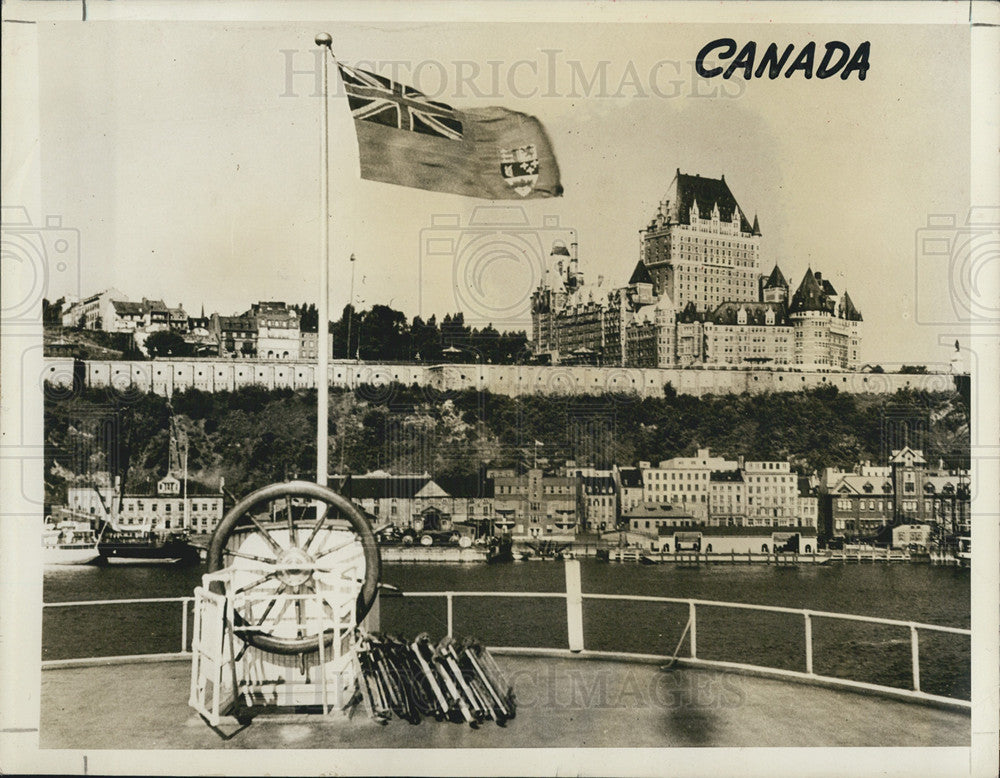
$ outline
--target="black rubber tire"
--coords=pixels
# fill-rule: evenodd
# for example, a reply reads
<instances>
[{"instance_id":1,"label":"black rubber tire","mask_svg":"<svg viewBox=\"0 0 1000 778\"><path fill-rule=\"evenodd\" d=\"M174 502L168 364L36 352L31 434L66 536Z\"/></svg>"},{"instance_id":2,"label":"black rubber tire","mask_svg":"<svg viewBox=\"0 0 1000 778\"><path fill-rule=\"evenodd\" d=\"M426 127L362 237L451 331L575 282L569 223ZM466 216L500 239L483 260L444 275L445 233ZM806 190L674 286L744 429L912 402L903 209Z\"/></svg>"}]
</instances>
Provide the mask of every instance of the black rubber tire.
<instances>
[{"instance_id":1,"label":"black rubber tire","mask_svg":"<svg viewBox=\"0 0 1000 778\"><path fill-rule=\"evenodd\" d=\"M240 520L256 505L286 496L320 500L336 507L361 539L365 560L365 577L357 600L356 617L359 624L376 601L381 573L381 559L376 539L370 524L360 509L349 500L331 489L307 481L292 481L268 485L252 493L238 502L226 515L214 531L207 554L208 572L215 572L222 569L226 543L240 524ZM273 636L265 633L239 631L238 635L247 643L260 649L277 654L294 655L313 653L319 650L317 637L289 638ZM324 637L324 644L331 645L337 630L328 630ZM234 613L234 620L237 626L245 626L246 622L239 613Z\"/></svg>"}]
</instances>

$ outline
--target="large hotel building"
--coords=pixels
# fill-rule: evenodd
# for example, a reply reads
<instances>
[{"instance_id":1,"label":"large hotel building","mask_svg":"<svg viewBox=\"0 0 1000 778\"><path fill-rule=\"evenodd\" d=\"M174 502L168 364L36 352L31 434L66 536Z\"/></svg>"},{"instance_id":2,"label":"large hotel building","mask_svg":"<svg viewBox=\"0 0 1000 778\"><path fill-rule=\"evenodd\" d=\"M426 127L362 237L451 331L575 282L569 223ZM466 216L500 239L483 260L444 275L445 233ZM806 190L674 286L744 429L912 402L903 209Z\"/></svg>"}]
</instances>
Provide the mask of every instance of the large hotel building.
<instances>
[{"instance_id":1,"label":"large hotel building","mask_svg":"<svg viewBox=\"0 0 1000 778\"><path fill-rule=\"evenodd\" d=\"M532 298L532 342L536 355L547 355L553 362L650 367L737 366L831 371L857 368L861 317L846 291L840 294L820 272L807 271L794 294L777 264L766 276L761 273L760 228L756 215L751 223L724 180L683 174L678 170L654 217L641 233L641 256L626 285L614 287L600 278L596 284L586 285L573 244L570 249L558 242L553 246L549 267Z\"/></svg>"}]
</instances>

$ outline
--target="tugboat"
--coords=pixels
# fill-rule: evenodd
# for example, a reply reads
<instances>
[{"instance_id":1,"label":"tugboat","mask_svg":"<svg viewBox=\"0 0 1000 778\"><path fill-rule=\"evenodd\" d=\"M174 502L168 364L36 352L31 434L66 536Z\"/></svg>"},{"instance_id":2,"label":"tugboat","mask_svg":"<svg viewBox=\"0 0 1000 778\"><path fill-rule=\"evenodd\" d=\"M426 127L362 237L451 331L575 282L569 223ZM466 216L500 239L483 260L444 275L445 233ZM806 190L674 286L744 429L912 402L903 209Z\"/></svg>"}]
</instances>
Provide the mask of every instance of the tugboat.
<instances>
[{"instance_id":1,"label":"tugboat","mask_svg":"<svg viewBox=\"0 0 1000 778\"><path fill-rule=\"evenodd\" d=\"M100 557L99 564L109 564L194 563L200 560L198 549L189 543L185 532L158 533L146 530L132 531L118 529L105 531L97 547Z\"/></svg>"}]
</instances>

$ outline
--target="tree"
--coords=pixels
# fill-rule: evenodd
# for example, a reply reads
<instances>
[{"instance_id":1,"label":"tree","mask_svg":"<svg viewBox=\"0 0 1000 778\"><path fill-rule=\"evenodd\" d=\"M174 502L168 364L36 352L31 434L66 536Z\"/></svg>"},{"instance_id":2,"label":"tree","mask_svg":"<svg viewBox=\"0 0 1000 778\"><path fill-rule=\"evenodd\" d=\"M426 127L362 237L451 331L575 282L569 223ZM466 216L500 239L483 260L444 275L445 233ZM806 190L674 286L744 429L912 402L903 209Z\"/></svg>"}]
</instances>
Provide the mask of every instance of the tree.
<instances>
[{"instance_id":1,"label":"tree","mask_svg":"<svg viewBox=\"0 0 1000 778\"><path fill-rule=\"evenodd\" d=\"M356 323L359 331L357 336L360 342L360 355L362 359L377 359L396 360L408 358L409 337L404 314L387 306L374 305L371 310L364 312Z\"/></svg>"},{"instance_id":2,"label":"tree","mask_svg":"<svg viewBox=\"0 0 1000 778\"><path fill-rule=\"evenodd\" d=\"M43 316L43 324L50 325L60 325L63 305L65 302L65 297L61 297L51 304L47 299L43 298L42 302Z\"/></svg>"},{"instance_id":3,"label":"tree","mask_svg":"<svg viewBox=\"0 0 1000 778\"><path fill-rule=\"evenodd\" d=\"M171 331L158 331L149 335L145 342L146 351L152 357L175 357L190 356L191 348L178 333Z\"/></svg>"},{"instance_id":4,"label":"tree","mask_svg":"<svg viewBox=\"0 0 1000 778\"><path fill-rule=\"evenodd\" d=\"M903 365L898 372L901 374L925 374L928 372L925 365Z\"/></svg>"},{"instance_id":5,"label":"tree","mask_svg":"<svg viewBox=\"0 0 1000 778\"><path fill-rule=\"evenodd\" d=\"M318 310L315 304L308 304L304 303L296 307L300 318L299 323L300 331L305 332L318 332Z\"/></svg>"}]
</instances>

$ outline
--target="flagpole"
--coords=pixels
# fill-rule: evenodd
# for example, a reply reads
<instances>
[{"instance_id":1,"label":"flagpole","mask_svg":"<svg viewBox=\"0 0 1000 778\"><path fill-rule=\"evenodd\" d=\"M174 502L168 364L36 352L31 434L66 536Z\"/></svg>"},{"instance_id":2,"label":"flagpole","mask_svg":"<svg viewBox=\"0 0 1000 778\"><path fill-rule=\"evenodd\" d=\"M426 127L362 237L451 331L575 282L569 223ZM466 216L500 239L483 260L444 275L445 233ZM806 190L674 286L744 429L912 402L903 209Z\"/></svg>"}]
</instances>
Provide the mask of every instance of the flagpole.
<instances>
[{"instance_id":1,"label":"flagpole","mask_svg":"<svg viewBox=\"0 0 1000 778\"><path fill-rule=\"evenodd\" d=\"M329 359L329 256L330 251L329 228L329 138L328 115L328 62L330 57L324 52L322 73L321 160L321 234L320 289L318 309L318 352L316 384L317 388L317 467L316 480L318 485L327 486L328 479ZM327 50L332 57L332 37L326 33L319 33L315 39L316 45Z\"/></svg>"}]
</instances>

